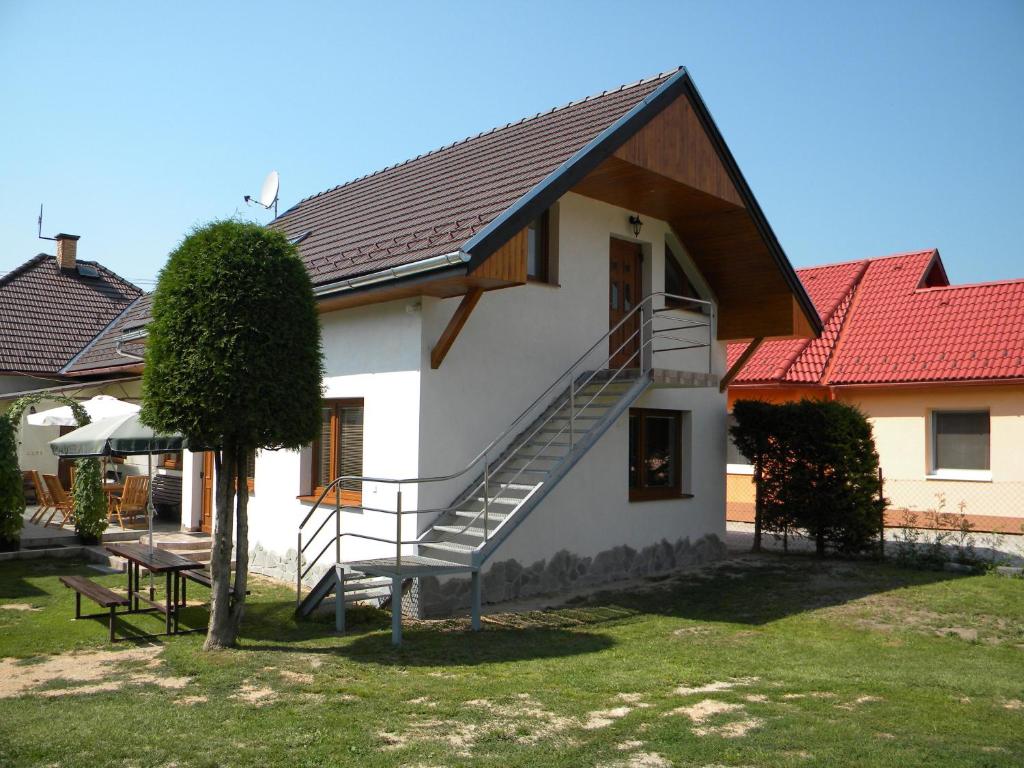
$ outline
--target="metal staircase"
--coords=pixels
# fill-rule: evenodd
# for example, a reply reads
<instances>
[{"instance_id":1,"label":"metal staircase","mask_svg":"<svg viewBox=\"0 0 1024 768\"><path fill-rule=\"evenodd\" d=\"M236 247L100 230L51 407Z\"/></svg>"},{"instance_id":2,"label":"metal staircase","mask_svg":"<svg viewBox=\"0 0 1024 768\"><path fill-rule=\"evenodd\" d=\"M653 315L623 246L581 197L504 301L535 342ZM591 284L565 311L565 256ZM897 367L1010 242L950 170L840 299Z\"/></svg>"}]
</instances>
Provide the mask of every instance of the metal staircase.
<instances>
[{"instance_id":1,"label":"metal staircase","mask_svg":"<svg viewBox=\"0 0 1024 768\"><path fill-rule=\"evenodd\" d=\"M338 477L323 492L298 528L297 614L308 617L330 594L342 593L345 600L334 600L337 629L343 631L345 605L391 594L393 642L400 643L401 631L400 597L403 580L430 575L471 573L473 629L479 629L481 568L500 545L644 391L655 383L655 361L668 353L707 348L710 375L715 310L710 302L658 293L646 297L560 376L464 469L449 475L417 478ZM465 476L473 479L451 505L440 509L403 510L402 488L449 481ZM341 485L356 482L371 482L396 486L395 508L347 507L341 503ZM393 516L394 538L341 530L342 511L359 511ZM395 547L393 556L342 562L342 540L349 537L387 544ZM434 521L416 538L403 538L403 516L430 514ZM333 562L304 596L303 583L333 547ZM323 504L329 511L314 529L311 520ZM666 299L685 309L664 307ZM695 330L702 338L691 337Z\"/></svg>"}]
</instances>

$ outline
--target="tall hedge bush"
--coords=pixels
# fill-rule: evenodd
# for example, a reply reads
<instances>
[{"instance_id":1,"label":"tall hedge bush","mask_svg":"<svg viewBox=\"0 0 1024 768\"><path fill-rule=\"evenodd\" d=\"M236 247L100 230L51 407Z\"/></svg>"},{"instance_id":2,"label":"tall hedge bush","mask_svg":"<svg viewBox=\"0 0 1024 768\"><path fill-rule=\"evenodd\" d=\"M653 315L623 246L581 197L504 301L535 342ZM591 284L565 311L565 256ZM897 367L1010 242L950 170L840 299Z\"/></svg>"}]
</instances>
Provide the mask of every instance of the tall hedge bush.
<instances>
[{"instance_id":1,"label":"tall hedge bush","mask_svg":"<svg viewBox=\"0 0 1024 768\"><path fill-rule=\"evenodd\" d=\"M882 513L886 504L881 495L878 458L869 421L857 408L840 402L804 399L800 401L775 405L753 401L738 401L734 407L735 424L731 431L738 448L755 466L757 528L777 533L800 530L815 542L816 552L821 556L828 550L844 553L862 552L873 548L882 531Z\"/></svg>"},{"instance_id":2,"label":"tall hedge bush","mask_svg":"<svg viewBox=\"0 0 1024 768\"><path fill-rule=\"evenodd\" d=\"M0 416L0 550L15 548L18 544L23 523L23 515L26 507L23 489L22 476L18 467L16 432L15 427L7 416Z\"/></svg>"}]
</instances>

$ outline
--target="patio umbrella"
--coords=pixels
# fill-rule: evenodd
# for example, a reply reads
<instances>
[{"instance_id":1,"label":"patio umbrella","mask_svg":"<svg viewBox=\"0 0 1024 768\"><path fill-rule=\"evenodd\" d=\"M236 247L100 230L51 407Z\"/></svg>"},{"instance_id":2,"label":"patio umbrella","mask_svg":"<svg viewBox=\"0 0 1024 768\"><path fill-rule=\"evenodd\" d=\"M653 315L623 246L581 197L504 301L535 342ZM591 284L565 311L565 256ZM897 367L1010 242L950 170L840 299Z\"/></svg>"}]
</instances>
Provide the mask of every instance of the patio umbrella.
<instances>
[{"instance_id":1,"label":"patio umbrella","mask_svg":"<svg viewBox=\"0 0 1024 768\"><path fill-rule=\"evenodd\" d=\"M179 451L188 446L181 435L159 435L151 428L141 423L137 412L100 420L75 430L50 442L51 451L57 456L70 457L97 457L113 455L148 455L148 475L152 479L152 453ZM153 547L153 529L152 484L151 480L147 502L147 516L149 532L149 546Z\"/></svg>"},{"instance_id":2,"label":"patio umbrella","mask_svg":"<svg viewBox=\"0 0 1024 768\"><path fill-rule=\"evenodd\" d=\"M140 406L120 400L108 395L98 395L81 403L93 422L103 419L136 413L140 410ZM77 422L69 406L62 406L34 413L30 413L27 417L28 424L36 426L76 426Z\"/></svg>"},{"instance_id":3,"label":"patio umbrella","mask_svg":"<svg viewBox=\"0 0 1024 768\"><path fill-rule=\"evenodd\" d=\"M140 422L137 411L96 421L50 441L50 447L54 455L66 457L96 457L112 455L137 455L181 451L186 445L182 435L162 435Z\"/></svg>"}]
</instances>

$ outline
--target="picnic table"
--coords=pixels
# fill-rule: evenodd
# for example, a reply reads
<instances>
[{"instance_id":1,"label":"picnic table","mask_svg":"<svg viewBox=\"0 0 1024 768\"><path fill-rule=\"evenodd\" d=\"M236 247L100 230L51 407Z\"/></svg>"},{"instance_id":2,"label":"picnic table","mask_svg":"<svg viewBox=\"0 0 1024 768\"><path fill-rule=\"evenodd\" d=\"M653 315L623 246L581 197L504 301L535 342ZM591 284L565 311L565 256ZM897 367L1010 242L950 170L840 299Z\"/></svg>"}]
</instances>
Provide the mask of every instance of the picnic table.
<instances>
[{"instance_id":1,"label":"picnic table","mask_svg":"<svg viewBox=\"0 0 1024 768\"><path fill-rule=\"evenodd\" d=\"M166 634L175 634L179 632L178 611L181 604L179 598L183 593L183 574L187 571L203 568L203 564L189 559L175 553L140 543L111 543L104 546L107 551L128 561L128 613L155 610L164 613ZM140 590L140 572L143 568L154 574L164 573L166 577L165 600L163 605L154 599L154 589L150 586L148 599ZM140 610L139 602L147 604L149 608Z\"/></svg>"}]
</instances>

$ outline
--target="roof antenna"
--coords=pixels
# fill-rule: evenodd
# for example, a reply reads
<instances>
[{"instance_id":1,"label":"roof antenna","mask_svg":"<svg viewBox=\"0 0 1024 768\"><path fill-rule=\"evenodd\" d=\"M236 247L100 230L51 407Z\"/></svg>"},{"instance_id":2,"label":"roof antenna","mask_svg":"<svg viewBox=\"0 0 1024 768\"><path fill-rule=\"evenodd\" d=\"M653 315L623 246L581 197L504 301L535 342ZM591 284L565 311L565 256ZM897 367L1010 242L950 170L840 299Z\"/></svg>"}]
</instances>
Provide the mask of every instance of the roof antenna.
<instances>
[{"instance_id":1,"label":"roof antenna","mask_svg":"<svg viewBox=\"0 0 1024 768\"><path fill-rule=\"evenodd\" d=\"M39 215L37 221L38 230L37 235L38 235L38 239L42 239L54 241L57 239L53 237L42 236L41 232L43 217L43 205L41 202Z\"/></svg>"},{"instance_id":2,"label":"roof antenna","mask_svg":"<svg viewBox=\"0 0 1024 768\"><path fill-rule=\"evenodd\" d=\"M272 170L266 177L263 182L258 198L254 198L249 195L245 195L244 199L247 204L255 203L266 209L274 208L274 217L277 218L278 212L277 206L279 191L279 175L276 170Z\"/></svg>"}]
</instances>

